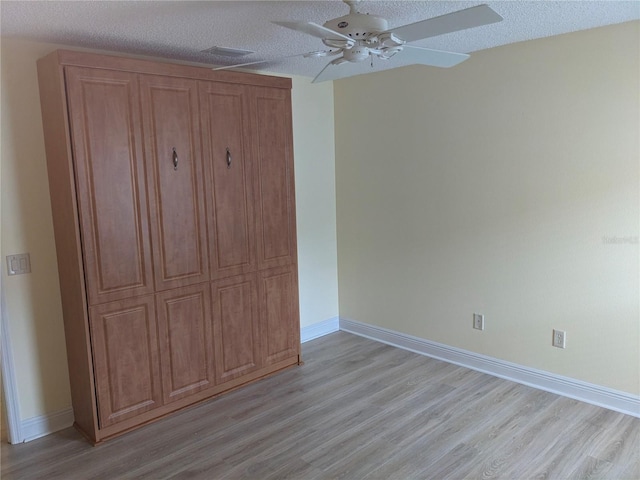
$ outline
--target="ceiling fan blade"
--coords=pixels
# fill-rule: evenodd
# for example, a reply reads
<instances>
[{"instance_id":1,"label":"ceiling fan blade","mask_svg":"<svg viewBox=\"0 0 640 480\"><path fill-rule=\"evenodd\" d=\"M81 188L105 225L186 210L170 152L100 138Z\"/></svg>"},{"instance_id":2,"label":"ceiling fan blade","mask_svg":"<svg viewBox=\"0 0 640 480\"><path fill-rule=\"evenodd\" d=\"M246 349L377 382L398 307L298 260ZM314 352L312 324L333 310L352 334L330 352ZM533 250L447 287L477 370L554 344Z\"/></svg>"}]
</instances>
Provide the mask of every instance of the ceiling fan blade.
<instances>
[{"instance_id":1,"label":"ceiling fan blade","mask_svg":"<svg viewBox=\"0 0 640 480\"><path fill-rule=\"evenodd\" d=\"M317 83L325 81L335 80L341 78L350 76L360 72L355 71L360 64L348 62L344 57L340 57L327 64L313 80L312 83Z\"/></svg>"},{"instance_id":2,"label":"ceiling fan blade","mask_svg":"<svg viewBox=\"0 0 640 480\"><path fill-rule=\"evenodd\" d=\"M298 31L323 39L336 39L345 40L351 43L355 41L351 38L341 34L318 24L311 22L296 22L274 21L273 23L280 26Z\"/></svg>"},{"instance_id":3,"label":"ceiling fan blade","mask_svg":"<svg viewBox=\"0 0 640 480\"><path fill-rule=\"evenodd\" d=\"M447 68L454 66L468 59L471 55L459 53L443 51L408 45L403 45L402 50L383 62L389 61L393 64L395 59L399 63L395 67L417 64ZM327 64L319 74L313 79L312 83L335 80L352 76L369 73L369 62L350 62L342 57L340 57Z\"/></svg>"},{"instance_id":4,"label":"ceiling fan blade","mask_svg":"<svg viewBox=\"0 0 640 480\"><path fill-rule=\"evenodd\" d=\"M303 56L313 56L317 57L322 56L326 56L332 53L331 51L316 51L312 52L306 52L301 54L297 54L280 57L274 59L264 60L255 61L232 65L211 68L215 71L237 68L265 63L270 63L275 62L286 59L291 58Z\"/></svg>"},{"instance_id":5,"label":"ceiling fan blade","mask_svg":"<svg viewBox=\"0 0 640 480\"><path fill-rule=\"evenodd\" d=\"M407 42L415 41L444 34L471 28L490 24L502 21L502 17L488 6L483 4L481 5L436 17L387 30L399 38Z\"/></svg>"},{"instance_id":6,"label":"ceiling fan blade","mask_svg":"<svg viewBox=\"0 0 640 480\"><path fill-rule=\"evenodd\" d=\"M451 52L437 50L408 45L404 45L402 51L394 55L392 59L397 57L404 64L419 64L447 68L454 66L468 59L470 55L466 54Z\"/></svg>"}]
</instances>

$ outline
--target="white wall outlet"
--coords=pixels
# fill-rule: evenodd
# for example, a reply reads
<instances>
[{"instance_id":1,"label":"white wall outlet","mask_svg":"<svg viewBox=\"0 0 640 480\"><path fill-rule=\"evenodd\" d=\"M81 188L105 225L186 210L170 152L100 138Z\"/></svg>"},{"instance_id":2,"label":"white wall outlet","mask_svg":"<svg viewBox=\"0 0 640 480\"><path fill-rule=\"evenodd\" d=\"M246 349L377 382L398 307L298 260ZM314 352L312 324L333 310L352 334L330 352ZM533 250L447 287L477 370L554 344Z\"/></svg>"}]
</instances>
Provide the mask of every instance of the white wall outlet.
<instances>
[{"instance_id":1,"label":"white wall outlet","mask_svg":"<svg viewBox=\"0 0 640 480\"><path fill-rule=\"evenodd\" d=\"M564 331L554 329L553 332L553 338L552 345L555 347L562 348L566 348L566 332Z\"/></svg>"},{"instance_id":2,"label":"white wall outlet","mask_svg":"<svg viewBox=\"0 0 640 480\"><path fill-rule=\"evenodd\" d=\"M473 316L473 328L476 329L480 330L484 330L484 315L474 313Z\"/></svg>"}]
</instances>

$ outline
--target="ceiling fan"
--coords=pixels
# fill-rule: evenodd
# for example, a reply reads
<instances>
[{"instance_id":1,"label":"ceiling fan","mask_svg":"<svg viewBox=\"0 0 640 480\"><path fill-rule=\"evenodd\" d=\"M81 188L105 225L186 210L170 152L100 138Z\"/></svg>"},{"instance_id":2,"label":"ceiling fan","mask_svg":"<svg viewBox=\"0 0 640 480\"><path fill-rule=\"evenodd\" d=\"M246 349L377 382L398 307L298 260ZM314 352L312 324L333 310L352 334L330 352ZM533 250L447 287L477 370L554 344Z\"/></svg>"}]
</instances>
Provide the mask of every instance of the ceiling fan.
<instances>
[{"instance_id":1,"label":"ceiling fan","mask_svg":"<svg viewBox=\"0 0 640 480\"><path fill-rule=\"evenodd\" d=\"M408 43L435 36L499 22L504 19L488 6L484 4L436 17L389 29L387 20L382 17L359 12L359 5L363 0L343 0L350 8L349 14L326 22L322 25L311 22L295 22L273 21L274 24L320 38L329 49L287 56L274 60L265 60L213 68L217 70L235 68L302 56L307 58L328 57L337 57L326 65L314 79L313 83L347 77L360 72L354 66L369 59L373 63L374 57L383 60L402 59L402 65L417 64L440 67L451 67L467 59L469 54L441 51L412 45Z\"/></svg>"}]
</instances>

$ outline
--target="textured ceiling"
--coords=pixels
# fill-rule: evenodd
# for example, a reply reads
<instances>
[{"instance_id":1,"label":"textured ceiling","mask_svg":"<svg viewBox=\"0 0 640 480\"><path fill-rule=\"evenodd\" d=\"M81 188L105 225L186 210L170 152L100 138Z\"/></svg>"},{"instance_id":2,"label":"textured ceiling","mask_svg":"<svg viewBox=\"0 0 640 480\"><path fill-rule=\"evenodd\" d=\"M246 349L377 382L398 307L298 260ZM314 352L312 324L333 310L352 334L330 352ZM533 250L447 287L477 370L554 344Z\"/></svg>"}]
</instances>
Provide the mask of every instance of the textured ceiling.
<instances>
[{"instance_id":1,"label":"textured ceiling","mask_svg":"<svg viewBox=\"0 0 640 480\"><path fill-rule=\"evenodd\" d=\"M217 65L265 60L317 50L325 48L319 39L272 24L271 20L324 22L348 13L348 8L341 0L267 1L20 1L0 0L0 35L84 47ZM516 42L633 20L640 19L640 2L636 1L471 1L384 1L371 0L362 2L359 11L386 17L391 28L486 3L504 18L503 22L423 40L412 44L430 48L466 53ZM265 64L252 68L314 77L329 60L325 58L305 58L299 57ZM213 45L251 50L256 53L236 59L200 53ZM381 70L399 65L376 61L373 70ZM362 72L371 71L371 66L364 62Z\"/></svg>"}]
</instances>

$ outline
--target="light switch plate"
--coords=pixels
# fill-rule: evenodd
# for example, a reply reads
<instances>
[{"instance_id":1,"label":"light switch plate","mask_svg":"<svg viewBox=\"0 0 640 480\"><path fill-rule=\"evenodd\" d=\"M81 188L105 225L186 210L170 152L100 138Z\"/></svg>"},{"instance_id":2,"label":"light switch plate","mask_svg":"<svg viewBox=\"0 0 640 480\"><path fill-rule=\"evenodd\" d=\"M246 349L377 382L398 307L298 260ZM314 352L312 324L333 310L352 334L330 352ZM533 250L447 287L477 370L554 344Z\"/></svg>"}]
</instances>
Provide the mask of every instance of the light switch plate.
<instances>
[{"instance_id":1,"label":"light switch plate","mask_svg":"<svg viewBox=\"0 0 640 480\"><path fill-rule=\"evenodd\" d=\"M16 275L23 274L31 272L30 260L30 256L27 252L22 254L9 255L6 257L7 263L8 275Z\"/></svg>"}]
</instances>

